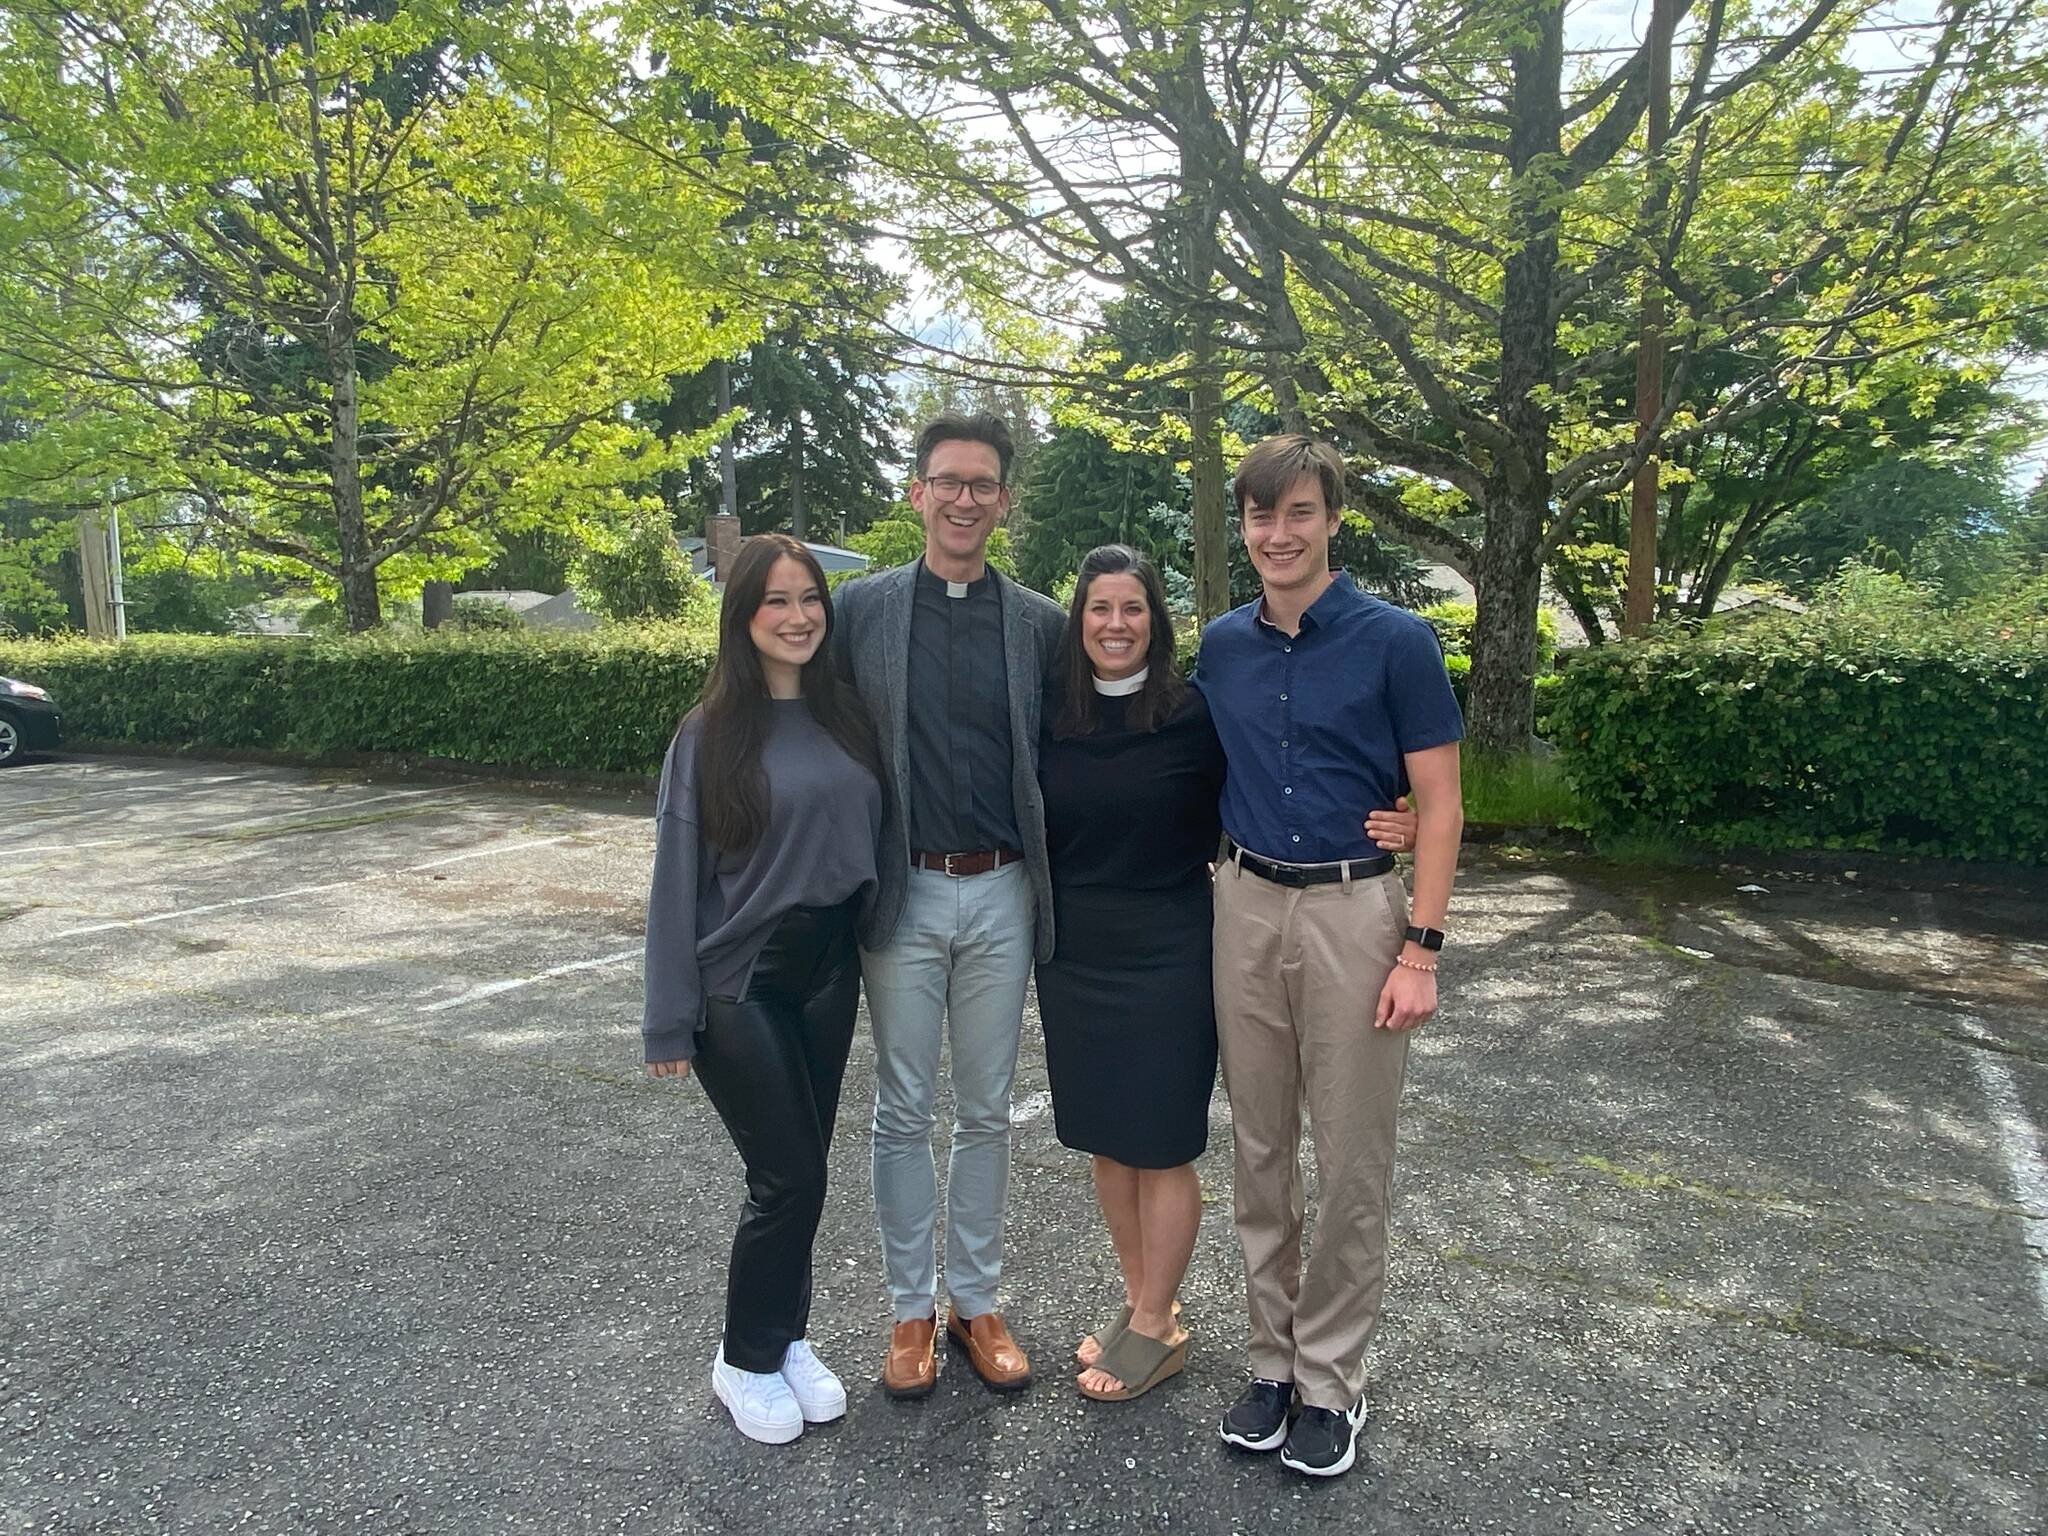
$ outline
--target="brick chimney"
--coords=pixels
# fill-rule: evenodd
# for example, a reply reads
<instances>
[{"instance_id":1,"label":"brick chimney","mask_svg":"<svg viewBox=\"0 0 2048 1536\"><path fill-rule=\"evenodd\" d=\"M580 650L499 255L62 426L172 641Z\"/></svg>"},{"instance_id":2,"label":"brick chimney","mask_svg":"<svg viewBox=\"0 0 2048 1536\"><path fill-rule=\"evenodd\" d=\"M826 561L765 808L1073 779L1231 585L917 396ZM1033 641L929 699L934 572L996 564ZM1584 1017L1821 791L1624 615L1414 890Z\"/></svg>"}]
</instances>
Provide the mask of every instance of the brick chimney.
<instances>
[{"instance_id":1,"label":"brick chimney","mask_svg":"<svg viewBox=\"0 0 2048 1536\"><path fill-rule=\"evenodd\" d=\"M705 526L707 557L713 579L722 584L739 551L741 540L739 519L735 516L721 513L708 516Z\"/></svg>"}]
</instances>

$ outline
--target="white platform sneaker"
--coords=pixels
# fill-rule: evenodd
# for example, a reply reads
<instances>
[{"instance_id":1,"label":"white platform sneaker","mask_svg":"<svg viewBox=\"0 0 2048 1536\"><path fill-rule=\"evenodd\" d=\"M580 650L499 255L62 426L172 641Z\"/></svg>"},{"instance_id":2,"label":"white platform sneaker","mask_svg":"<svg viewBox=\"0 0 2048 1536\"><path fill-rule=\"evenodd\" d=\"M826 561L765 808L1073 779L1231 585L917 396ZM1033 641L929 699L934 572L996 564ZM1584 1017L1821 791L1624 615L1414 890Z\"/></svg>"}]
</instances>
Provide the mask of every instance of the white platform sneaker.
<instances>
[{"instance_id":1,"label":"white platform sneaker","mask_svg":"<svg viewBox=\"0 0 2048 1536\"><path fill-rule=\"evenodd\" d=\"M730 1365L720 1352L712 1368L712 1383L717 1399L727 1407L737 1428L751 1439L768 1444L781 1444L796 1440L803 1433L805 1414L781 1373L751 1373Z\"/></svg>"},{"instance_id":2,"label":"white platform sneaker","mask_svg":"<svg viewBox=\"0 0 2048 1536\"><path fill-rule=\"evenodd\" d=\"M813 1424L829 1422L843 1417L847 1410L847 1396L842 1382L817 1356L806 1339L798 1339L789 1346L779 1373L799 1406L803 1420Z\"/></svg>"}]
</instances>

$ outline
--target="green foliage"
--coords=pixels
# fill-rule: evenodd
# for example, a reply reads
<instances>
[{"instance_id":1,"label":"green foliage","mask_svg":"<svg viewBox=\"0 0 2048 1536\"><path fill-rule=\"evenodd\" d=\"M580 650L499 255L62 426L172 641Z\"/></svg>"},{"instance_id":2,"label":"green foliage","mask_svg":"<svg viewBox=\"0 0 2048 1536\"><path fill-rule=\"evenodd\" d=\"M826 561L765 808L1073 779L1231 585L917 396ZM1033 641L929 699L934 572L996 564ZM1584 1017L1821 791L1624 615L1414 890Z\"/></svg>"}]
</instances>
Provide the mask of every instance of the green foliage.
<instances>
[{"instance_id":1,"label":"green foliage","mask_svg":"<svg viewBox=\"0 0 2048 1536\"><path fill-rule=\"evenodd\" d=\"M900 504L888 515L863 532L849 536L848 547L870 559L870 566L864 574L874 574L921 557L926 546L923 525L908 507ZM988 563L1005 574L1019 579L1015 549L1008 528L998 527L992 532L987 549Z\"/></svg>"},{"instance_id":2,"label":"green foliage","mask_svg":"<svg viewBox=\"0 0 2048 1536\"><path fill-rule=\"evenodd\" d=\"M1331 436L1370 477L1358 501L1385 529L1475 564L1489 618L1478 739L1512 748L1528 725L1520 685L1525 593L1551 548L1624 542L1592 512L1624 507L1637 429L1632 372L1645 276L1664 301L1669 409L1659 420L1667 485L1692 472L1700 451L1767 487L1783 477L1787 421L1753 435L1733 431L1779 405L1825 437L1846 419L1873 453L1917 438L1955 442L1971 419L1932 398L1954 384L2000 385L2043 348L2048 157L2035 125L2048 98L2048 27L2039 11L1951 6L1915 33L1906 66L1869 70L1857 34L1883 8L1822 0L1693 9L1673 50L1668 141L1652 154L1644 121L1651 49L1601 58L1569 46L1567 5L1438 1L1169 7L1077 0L1064 6L870 6L820 22L849 68L889 59L866 102L895 128L886 152L916 183L947 190L911 248L987 308L1073 316L1099 288L1148 298L1174 323L1186 352L1151 375L1182 390L1213 360L1225 394ZM1668 570L1722 577L1754 497L1730 498L1686 518ZM904 74L936 82L906 103L895 81ZM1125 157L1100 147L1128 140L1159 151Z\"/></svg>"},{"instance_id":3,"label":"green foliage","mask_svg":"<svg viewBox=\"0 0 2048 1536\"><path fill-rule=\"evenodd\" d=\"M65 627L72 620L72 611L63 589L62 557L76 546L76 520L36 515L29 508L0 505L0 635L44 633Z\"/></svg>"},{"instance_id":4,"label":"green foliage","mask_svg":"<svg viewBox=\"0 0 2048 1536\"><path fill-rule=\"evenodd\" d=\"M2040 862L2048 854L2048 621L2043 594L2020 589L2005 603L1944 613L1927 590L1884 573L1853 571L1827 589L1813 610L1580 651L1570 659L1557 692L1552 733L1597 831L1721 844L1871 847L1964 858Z\"/></svg>"},{"instance_id":5,"label":"green foliage","mask_svg":"<svg viewBox=\"0 0 2048 1536\"><path fill-rule=\"evenodd\" d=\"M231 581L174 567L162 567L123 575L126 625L130 633L157 632L163 633L224 634L230 632L239 591Z\"/></svg>"},{"instance_id":6,"label":"green foliage","mask_svg":"<svg viewBox=\"0 0 2048 1536\"><path fill-rule=\"evenodd\" d=\"M464 633L498 632L503 633L523 632L526 627L518 614L505 604L471 596L458 594L452 600L448 622L443 630Z\"/></svg>"},{"instance_id":7,"label":"green foliage","mask_svg":"<svg viewBox=\"0 0 2048 1536\"><path fill-rule=\"evenodd\" d=\"M1759 572L1803 593L1813 591L1850 560L1921 574L1955 598L1969 595L1985 582L1977 559L1992 553L2019 510L1996 465L1948 466L1896 459L1853 474L1770 528L1753 546L1752 557Z\"/></svg>"},{"instance_id":8,"label":"green foliage","mask_svg":"<svg viewBox=\"0 0 2048 1536\"><path fill-rule=\"evenodd\" d=\"M603 541L585 549L571 563L570 578L583 605L614 622L656 619L679 621L703 620L716 606L709 588L695 575L677 545L666 514L653 510L631 517L621 528L596 535Z\"/></svg>"},{"instance_id":9,"label":"green foliage","mask_svg":"<svg viewBox=\"0 0 2048 1536\"><path fill-rule=\"evenodd\" d=\"M487 563L508 533L622 514L709 437L703 430L658 438L634 404L665 396L670 378L743 348L775 305L808 292L799 274L818 187L796 155L736 153L722 124L678 113L644 79L649 56L720 100L778 88L794 104L808 70L734 16L698 26L636 6L567 9L392 0L366 5L224 7L195 0L29 0L0 9L0 391L36 428L0 449L0 493L70 505L147 486L178 495L274 572L339 591L354 628L377 623L379 586L399 595ZM849 213L846 189L826 179L834 212Z\"/></svg>"},{"instance_id":10,"label":"green foliage","mask_svg":"<svg viewBox=\"0 0 2048 1536\"><path fill-rule=\"evenodd\" d=\"M1557 755L1528 753L1508 755L1466 753L1461 761L1461 788L1467 824L1518 827L1584 827L1585 810L1566 777L1563 765Z\"/></svg>"},{"instance_id":11,"label":"green foliage","mask_svg":"<svg viewBox=\"0 0 2048 1536\"><path fill-rule=\"evenodd\" d=\"M1476 618L1475 604L1447 600L1417 610L1436 632L1447 658L1456 657L1470 659L1472 629ZM1537 617L1537 667L1539 675L1549 672L1554 664L1557 647L1557 626L1555 616L1547 609L1539 609Z\"/></svg>"},{"instance_id":12,"label":"green foliage","mask_svg":"<svg viewBox=\"0 0 2048 1536\"><path fill-rule=\"evenodd\" d=\"M356 636L331 639L144 637L116 646L76 639L0 644L0 673L32 679L52 691L74 737L215 749L268 749L307 754L386 753L539 769L651 772L657 767L680 716L696 699L716 650L703 636L677 627L652 625L573 635L440 634L410 637Z\"/></svg>"},{"instance_id":13,"label":"green foliage","mask_svg":"<svg viewBox=\"0 0 2048 1536\"><path fill-rule=\"evenodd\" d=\"M1972 605L1971 613L1980 624L1997 631L2048 626L2048 572L2015 580L1994 590Z\"/></svg>"},{"instance_id":14,"label":"green foliage","mask_svg":"<svg viewBox=\"0 0 2048 1536\"><path fill-rule=\"evenodd\" d=\"M1162 504L1181 507L1189 500L1186 481L1164 455L1123 451L1091 429L1061 425L1038 453L1019 497L1029 516L1018 542L1019 575L1027 584L1047 593L1074 574L1083 556L1100 545L1121 541L1140 549L1163 569L1187 570L1189 554L1169 521L1157 513Z\"/></svg>"},{"instance_id":15,"label":"green foliage","mask_svg":"<svg viewBox=\"0 0 2048 1536\"><path fill-rule=\"evenodd\" d=\"M888 348L872 326L851 313L806 310L802 320L781 321L729 366L736 505L743 533L794 530L801 510L805 539L836 541L842 518L848 531L864 529L889 506L898 452L895 430L900 412L887 386ZM663 477L663 488L680 522L695 526L721 508L720 445L705 443L702 457ZM675 378L669 399L652 408L660 437L699 431L718 420L717 363L697 374ZM863 258L842 252L840 278L855 290L844 301L871 314L883 312L896 288Z\"/></svg>"}]
</instances>

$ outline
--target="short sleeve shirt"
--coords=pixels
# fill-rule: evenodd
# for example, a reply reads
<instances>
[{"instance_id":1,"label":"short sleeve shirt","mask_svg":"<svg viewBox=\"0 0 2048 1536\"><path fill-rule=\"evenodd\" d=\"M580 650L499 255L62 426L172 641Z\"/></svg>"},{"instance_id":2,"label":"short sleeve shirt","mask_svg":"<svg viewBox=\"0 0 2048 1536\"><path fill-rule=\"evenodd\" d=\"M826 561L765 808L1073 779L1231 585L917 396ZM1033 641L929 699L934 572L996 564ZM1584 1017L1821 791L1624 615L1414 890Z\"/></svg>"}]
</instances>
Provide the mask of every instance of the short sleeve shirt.
<instances>
[{"instance_id":1,"label":"short sleeve shirt","mask_svg":"<svg viewBox=\"0 0 2048 1536\"><path fill-rule=\"evenodd\" d=\"M1229 766L1220 806L1224 830L1241 848L1266 857L1301 864L1368 858L1384 852L1367 838L1362 824L1371 809L1389 807L1409 788L1403 755L1462 739L1463 723L1434 630L1414 614L1359 590L1342 574L1304 614L1299 635L1290 636L1264 619L1259 599L1214 621L1203 634L1196 682L1207 699Z\"/></svg>"}]
</instances>

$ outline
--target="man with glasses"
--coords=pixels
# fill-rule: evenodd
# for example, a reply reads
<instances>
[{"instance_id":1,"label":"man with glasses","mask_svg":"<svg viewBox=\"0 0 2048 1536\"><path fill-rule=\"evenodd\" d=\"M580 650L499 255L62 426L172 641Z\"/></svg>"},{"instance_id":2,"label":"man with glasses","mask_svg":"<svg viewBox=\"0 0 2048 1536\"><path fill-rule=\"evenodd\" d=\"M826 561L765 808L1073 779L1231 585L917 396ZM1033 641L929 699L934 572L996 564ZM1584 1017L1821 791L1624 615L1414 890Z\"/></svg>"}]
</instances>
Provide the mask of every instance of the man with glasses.
<instances>
[{"instance_id":1,"label":"man with glasses","mask_svg":"<svg viewBox=\"0 0 2048 1536\"><path fill-rule=\"evenodd\" d=\"M873 714L891 780L878 894L863 939L862 965L877 1052L872 1177L894 1324L881 1373L884 1390L898 1398L924 1397L935 1387L938 1280L934 1249L938 1202L932 1146L942 1037L950 1042L954 1119L949 1166L944 1281L950 1304L946 1331L989 1388L1005 1392L1029 1385L1030 1368L997 1307L1011 1141L1010 1104L1026 985L1032 962L1053 953L1052 906L1036 757L1043 683L1059 651L1065 617L1059 606L987 567L987 542L1008 511L1012 438L997 417L944 415L918 433L910 498L927 534L922 559L847 584L839 594L834 650Z\"/></svg>"}]
</instances>

